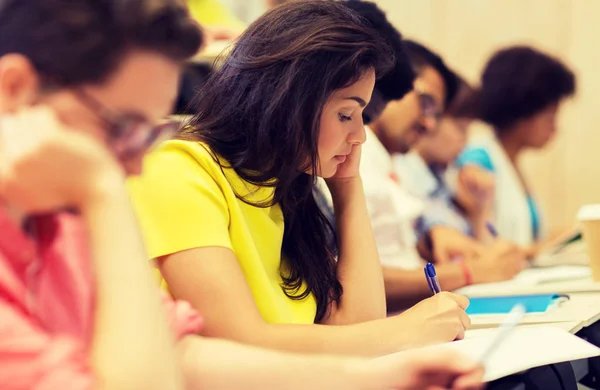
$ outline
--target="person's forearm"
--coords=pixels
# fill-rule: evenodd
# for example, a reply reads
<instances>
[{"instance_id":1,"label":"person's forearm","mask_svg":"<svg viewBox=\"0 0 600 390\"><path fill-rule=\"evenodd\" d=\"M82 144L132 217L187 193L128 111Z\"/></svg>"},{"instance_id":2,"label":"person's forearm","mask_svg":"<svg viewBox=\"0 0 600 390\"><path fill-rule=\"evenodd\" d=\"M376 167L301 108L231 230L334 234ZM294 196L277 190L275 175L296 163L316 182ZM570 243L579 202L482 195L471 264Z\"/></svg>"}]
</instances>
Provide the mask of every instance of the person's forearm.
<instances>
[{"instance_id":1,"label":"person's forearm","mask_svg":"<svg viewBox=\"0 0 600 390\"><path fill-rule=\"evenodd\" d=\"M309 353L343 355L373 357L380 356L399 351L425 345L427 342L420 327L415 327L413 322L405 322L401 314L400 318L387 318L350 325L324 325L310 324L306 325L284 324L263 324L253 327L242 334L238 334L234 341L265 348L298 353Z\"/></svg>"},{"instance_id":2,"label":"person's forearm","mask_svg":"<svg viewBox=\"0 0 600 390\"><path fill-rule=\"evenodd\" d=\"M466 208L460 201L459 199L454 199L455 204L459 207L459 211L464 215L471 229L474 238L479 241L485 243L489 243L494 238L489 230L488 225L491 215L490 217L491 212L490 207L471 209Z\"/></svg>"},{"instance_id":3,"label":"person's forearm","mask_svg":"<svg viewBox=\"0 0 600 390\"><path fill-rule=\"evenodd\" d=\"M176 363L174 345L161 305L157 288L153 282L150 268L143 246L129 199L123 185L114 185L81 208L89 233L96 285L96 304L92 359L94 369L105 388L183 389L183 379Z\"/></svg>"},{"instance_id":4,"label":"person's forearm","mask_svg":"<svg viewBox=\"0 0 600 390\"><path fill-rule=\"evenodd\" d=\"M480 242L484 243L488 243L493 240L493 236L492 236L488 226L489 220L485 215L480 215L476 216L470 217L468 220L472 230L474 238Z\"/></svg>"},{"instance_id":5,"label":"person's forearm","mask_svg":"<svg viewBox=\"0 0 600 390\"><path fill-rule=\"evenodd\" d=\"M393 313L407 309L422 300L431 296L432 293L427 283L422 269L414 270L407 270L384 267L383 272L386 292L388 313ZM460 265L451 263L436 266L437 275L442 290L447 291L452 291L465 285L465 275Z\"/></svg>"},{"instance_id":6,"label":"person's forearm","mask_svg":"<svg viewBox=\"0 0 600 390\"><path fill-rule=\"evenodd\" d=\"M316 390L342 389L353 390L366 389L367 384L357 371L352 369L353 365L359 363L360 359L314 355L304 355L273 351L239 344L229 341L188 336L178 345L188 390L204 389L208 390L215 389L224 390L228 389L265 390L274 389L302 390L308 388Z\"/></svg>"},{"instance_id":7,"label":"person's forearm","mask_svg":"<svg viewBox=\"0 0 600 390\"><path fill-rule=\"evenodd\" d=\"M347 179L329 180L328 185L333 198L339 242L338 278L342 284L344 291L341 302L333 312L330 321L334 324L349 324L372 320L385 317L385 294L382 273L375 241L369 218L361 179L357 178Z\"/></svg>"}]
</instances>

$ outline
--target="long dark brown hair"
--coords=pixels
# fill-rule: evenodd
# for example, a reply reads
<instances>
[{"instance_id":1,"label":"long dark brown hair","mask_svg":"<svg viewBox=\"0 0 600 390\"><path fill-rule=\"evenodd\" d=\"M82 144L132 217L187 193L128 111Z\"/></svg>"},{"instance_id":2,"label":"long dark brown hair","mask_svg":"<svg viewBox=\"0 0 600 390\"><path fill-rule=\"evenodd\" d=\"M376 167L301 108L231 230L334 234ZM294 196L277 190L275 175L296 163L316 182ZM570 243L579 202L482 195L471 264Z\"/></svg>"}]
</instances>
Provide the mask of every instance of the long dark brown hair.
<instances>
[{"instance_id":1,"label":"long dark brown hair","mask_svg":"<svg viewBox=\"0 0 600 390\"><path fill-rule=\"evenodd\" d=\"M343 291L336 275L337 244L333 228L318 208L312 193L318 170L318 150L319 122L323 108L333 92L353 84L370 68L380 75L393 65L393 53L388 44L364 19L343 5L332 1L302 1L282 5L265 14L249 27L239 39L223 62L199 92L196 109L197 113L188 129L179 136L183 139L199 141L208 146L224 169L232 168L245 181L260 186L275 187L274 196L259 203L251 203L238 194L243 201L258 207L281 206L285 222L282 256L285 266L281 268L282 287L288 297L300 300L313 293L317 302L316 322L322 321L332 300L338 302Z\"/></svg>"}]
</instances>

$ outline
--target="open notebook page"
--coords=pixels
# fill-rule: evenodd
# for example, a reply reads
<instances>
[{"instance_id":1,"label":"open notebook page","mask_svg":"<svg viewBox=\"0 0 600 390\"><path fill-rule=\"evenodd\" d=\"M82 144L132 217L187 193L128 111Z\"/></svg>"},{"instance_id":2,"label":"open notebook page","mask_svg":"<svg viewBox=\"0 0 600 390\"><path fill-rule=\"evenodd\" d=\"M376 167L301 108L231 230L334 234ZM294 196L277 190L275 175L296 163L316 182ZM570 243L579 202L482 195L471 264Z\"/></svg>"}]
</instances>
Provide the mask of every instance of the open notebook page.
<instances>
[{"instance_id":1,"label":"open notebook page","mask_svg":"<svg viewBox=\"0 0 600 390\"><path fill-rule=\"evenodd\" d=\"M551 326L540 325L538 326L523 326L515 328L507 338L503 344L496 349L485 364L486 368L485 381L488 382L532 368L549 364L586 358L600 356L600 349L563 329ZM475 333L463 340L447 344L450 348L454 348L477 360L483 355L498 333L498 329Z\"/></svg>"},{"instance_id":2,"label":"open notebook page","mask_svg":"<svg viewBox=\"0 0 600 390\"><path fill-rule=\"evenodd\" d=\"M553 293L576 292L558 288L558 284L566 284L571 281L577 281L573 286L583 286L578 282L586 281L585 285L590 285L590 289L594 290L596 287L593 282L587 282L591 276L591 271L589 267L585 266L554 266L556 267L533 268L527 269L518 274L514 279L502 282L492 283L477 284L460 288L454 292L469 296L477 296L512 295L532 293Z\"/></svg>"}]
</instances>

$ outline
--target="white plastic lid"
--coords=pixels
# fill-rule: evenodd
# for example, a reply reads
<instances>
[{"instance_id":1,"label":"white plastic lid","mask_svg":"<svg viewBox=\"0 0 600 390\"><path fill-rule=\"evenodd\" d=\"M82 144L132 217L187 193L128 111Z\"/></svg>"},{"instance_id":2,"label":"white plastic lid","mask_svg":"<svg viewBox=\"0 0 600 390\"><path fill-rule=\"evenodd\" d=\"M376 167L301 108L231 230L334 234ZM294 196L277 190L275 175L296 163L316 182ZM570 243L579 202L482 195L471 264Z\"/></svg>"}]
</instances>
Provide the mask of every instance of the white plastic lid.
<instances>
[{"instance_id":1,"label":"white plastic lid","mask_svg":"<svg viewBox=\"0 0 600 390\"><path fill-rule=\"evenodd\" d=\"M577 220L581 221L600 220L600 204L592 204L588 205L585 205L581 207L577 215Z\"/></svg>"}]
</instances>

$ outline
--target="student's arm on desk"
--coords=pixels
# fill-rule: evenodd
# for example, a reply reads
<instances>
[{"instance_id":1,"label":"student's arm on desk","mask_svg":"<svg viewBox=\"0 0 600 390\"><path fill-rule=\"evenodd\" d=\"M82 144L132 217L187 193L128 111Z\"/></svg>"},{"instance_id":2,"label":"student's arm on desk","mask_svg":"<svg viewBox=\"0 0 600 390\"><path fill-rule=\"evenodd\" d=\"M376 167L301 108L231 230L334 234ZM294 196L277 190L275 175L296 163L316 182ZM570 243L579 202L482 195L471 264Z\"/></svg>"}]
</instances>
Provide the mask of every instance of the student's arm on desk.
<instances>
[{"instance_id":1,"label":"student's arm on desk","mask_svg":"<svg viewBox=\"0 0 600 390\"><path fill-rule=\"evenodd\" d=\"M226 340L188 336L179 345L188 389L218 390L232 389L261 390L280 389L295 390L310 388L314 390L343 389L348 390L382 390L424 388L430 386L444 386L452 382L456 389L472 389L479 387L483 373L483 367L478 367L474 361L445 346L412 350L375 359L318 355L306 355L277 352L239 344Z\"/></svg>"},{"instance_id":2,"label":"student's arm on desk","mask_svg":"<svg viewBox=\"0 0 600 390\"><path fill-rule=\"evenodd\" d=\"M377 356L417 346L448 341L463 337L465 329L471 324L464 311L469 302L465 298L447 293L440 294L417 305L401 315L357 324L341 326L313 324L298 325L268 324L260 314L235 255L230 249L219 247L205 247L179 252L162 258L158 263L173 295L177 298L189 301L205 317L204 336L221 337L248 344L286 351Z\"/></svg>"},{"instance_id":3,"label":"student's arm on desk","mask_svg":"<svg viewBox=\"0 0 600 390\"><path fill-rule=\"evenodd\" d=\"M176 366L173 340L145 252L129 197L119 180L117 185L105 188L106 192L88 204L82 210L89 232L91 251L93 258L97 289L92 357L95 371L105 388L183 389L180 369Z\"/></svg>"},{"instance_id":4,"label":"student's arm on desk","mask_svg":"<svg viewBox=\"0 0 600 390\"><path fill-rule=\"evenodd\" d=\"M465 261L465 265L454 262L445 263L435 265L440 284L445 291L452 291L467 285L467 272L469 272L473 284L498 282L511 279L527 266L525 254L516 245L506 241L498 240L485 251L484 255L477 259ZM395 312L403 309L426 297L430 296L431 292L425 280L423 269L411 270L406 270L384 266L383 270L386 293L388 312Z\"/></svg>"}]
</instances>

